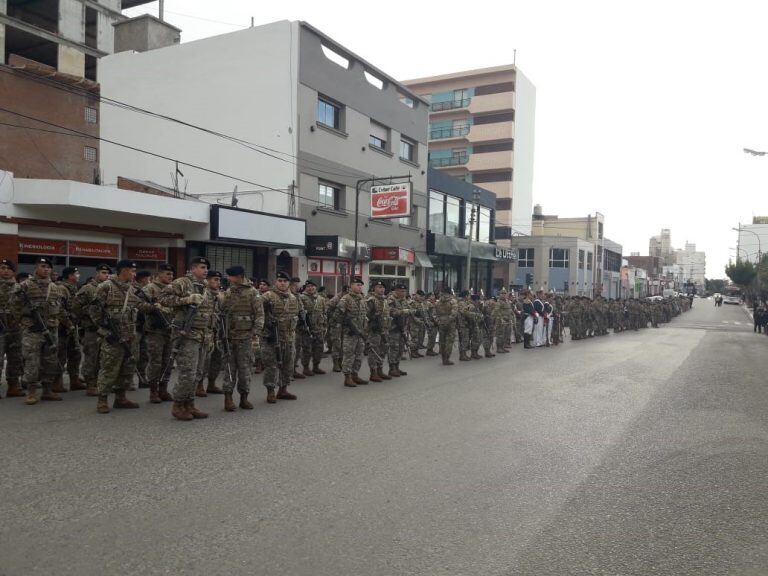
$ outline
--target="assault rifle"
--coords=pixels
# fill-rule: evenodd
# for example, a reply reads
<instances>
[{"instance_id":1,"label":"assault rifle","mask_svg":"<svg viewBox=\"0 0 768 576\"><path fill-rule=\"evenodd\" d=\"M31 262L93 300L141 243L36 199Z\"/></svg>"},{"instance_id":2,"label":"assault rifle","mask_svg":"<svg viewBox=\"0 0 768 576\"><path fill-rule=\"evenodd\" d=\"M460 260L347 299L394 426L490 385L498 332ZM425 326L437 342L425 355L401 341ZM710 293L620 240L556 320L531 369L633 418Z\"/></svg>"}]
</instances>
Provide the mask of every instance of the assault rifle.
<instances>
[{"instance_id":1,"label":"assault rifle","mask_svg":"<svg viewBox=\"0 0 768 576\"><path fill-rule=\"evenodd\" d=\"M105 339L110 345L120 345L124 351L124 359L127 360L133 358L133 351L129 343L120 337L120 328L117 322L110 315L105 303L97 298L96 302L100 305L102 313L101 320L101 327L109 332ZM148 387L145 376L140 371L137 362L134 368L138 376L141 387Z\"/></svg>"},{"instance_id":2,"label":"assault rifle","mask_svg":"<svg viewBox=\"0 0 768 576\"><path fill-rule=\"evenodd\" d=\"M231 346L230 346L227 322L225 317L221 316L218 319L218 323L219 341L221 345L221 353L227 369L227 373L229 377L229 381L234 386L233 376L231 366Z\"/></svg>"},{"instance_id":3,"label":"assault rifle","mask_svg":"<svg viewBox=\"0 0 768 576\"><path fill-rule=\"evenodd\" d=\"M153 309L151 314L159 325L155 324L153 327L156 329L166 330L171 328L172 324L161 310L156 307L143 290L135 288L135 295L146 302L153 305Z\"/></svg>"},{"instance_id":4,"label":"assault rifle","mask_svg":"<svg viewBox=\"0 0 768 576\"><path fill-rule=\"evenodd\" d=\"M188 334L191 329L193 321L198 311L198 306L190 303L180 325L175 319L171 324L171 327L173 336L175 341L168 359L164 367L160 377L161 382L165 379L169 372L172 368L179 351L179 337ZM177 334L173 334L174 330Z\"/></svg>"},{"instance_id":5,"label":"assault rifle","mask_svg":"<svg viewBox=\"0 0 768 576\"><path fill-rule=\"evenodd\" d=\"M35 323L35 325L32 331L37 332L44 332L45 339L50 346L57 346L57 341L53 334L40 313L39 306L31 302L28 294L23 289L19 289L17 292L26 303L30 310L30 313Z\"/></svg>"},{"instance_id":6,"label":"assault rifle","mask_svg":"<svg viewBox=\"0 0 768 576\"><path fill-rule=\"evenodd\" d=\"M284 359L283 352L279 337L279 329L277 320L274 316L273 304L267 300L264 305L265 316L269 314L269 321L265 322L265 328L266 332L265 341L269 344L275 346L275 355L277 364L280 374L282 374Z\"/></svg>"}]
</instances>

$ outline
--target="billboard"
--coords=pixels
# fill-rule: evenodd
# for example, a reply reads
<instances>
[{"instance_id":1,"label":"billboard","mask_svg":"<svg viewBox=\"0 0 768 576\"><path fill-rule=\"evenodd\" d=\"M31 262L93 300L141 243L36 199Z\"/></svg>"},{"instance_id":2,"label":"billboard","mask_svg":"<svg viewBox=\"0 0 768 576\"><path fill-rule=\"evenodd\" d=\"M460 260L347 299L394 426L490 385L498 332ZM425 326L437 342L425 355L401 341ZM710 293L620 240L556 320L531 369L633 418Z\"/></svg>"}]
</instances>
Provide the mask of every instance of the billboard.
<instances>
[{"instance_id":1,"label":"billboard","mask_svg":"<svg viewBox=\"0 0 768 576\"><path fill-rule=\"evenodd\" d=\"M406 217L410 216L411 208L411 182L404 183L372 186L370 195L371 201L371 219L384 219Z\"/></svg>"}]
</instances>

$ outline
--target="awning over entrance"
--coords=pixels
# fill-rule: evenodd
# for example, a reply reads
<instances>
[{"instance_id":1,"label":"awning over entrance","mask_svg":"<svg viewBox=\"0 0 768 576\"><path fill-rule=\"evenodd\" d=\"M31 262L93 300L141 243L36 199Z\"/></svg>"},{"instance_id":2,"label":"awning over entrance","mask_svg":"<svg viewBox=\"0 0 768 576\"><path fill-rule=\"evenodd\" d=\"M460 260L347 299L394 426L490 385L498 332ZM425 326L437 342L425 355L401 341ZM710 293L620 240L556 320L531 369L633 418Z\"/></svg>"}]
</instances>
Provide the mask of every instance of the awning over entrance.
<instances>
[{"instance_id":1,"label":"awning over entrance","mask_svg":"<svg viewBox=\"0 0 768 576\"><path fill-rule=\"evenodd\" d=\"M433 268L433 265L429 257L426 253L420 252L416 252L415 257L417 266L424 268Z\"/></svg>"}]
</instances>

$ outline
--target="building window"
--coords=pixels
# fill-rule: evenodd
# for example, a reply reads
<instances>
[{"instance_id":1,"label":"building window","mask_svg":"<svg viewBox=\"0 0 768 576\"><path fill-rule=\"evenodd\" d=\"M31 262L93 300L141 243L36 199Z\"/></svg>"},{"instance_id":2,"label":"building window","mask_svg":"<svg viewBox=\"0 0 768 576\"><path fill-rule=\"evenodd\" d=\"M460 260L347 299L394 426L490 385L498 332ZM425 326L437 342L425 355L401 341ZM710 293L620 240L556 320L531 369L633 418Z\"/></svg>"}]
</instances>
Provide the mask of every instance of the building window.
<instances>
[{"instance_id":1,"label":"building window","mask_svg":"<svg viewBox=\"0 0 768 576\"><path fill-rule=\"evenodd\" d=\"M98 110L94 108L88 107L84 107L84 118L87 123L94 124L98 123Z\"/></svg>"},{"instance_id":2,"label":"building window","mask_svg":"<svg viewBox=\"0 0 768 576\"><path fill-rule=\"evenodd\" d=\"M415 152L416 147L415 142L409 140L405 138L401 137L400 144L400 158L407 161L414 162L416 161L416 157Z\"/></svg>"},{"instance_id":3,"label":"building window","mask_svg":"<svg viewBox=\"0 0 768 576\"><path fill-rule=\"evenodd\" d=\"M591 252L587 252L587 270L592 270L593 268L593 253Z\"/></svg>"},{"instance_id":4,"label":"building window","mask_svg":"<svg viewBox=\"0 0 768 576\"><path fill-rule=\"evenodd\" d=\"M487 172L474 173L473 178L473 182L476 183L505 182L511 182L513 178L512 170L507 171Z\"/></svg>"},{"instance_id":5,"label":"building window","mask_svg":"<svg viewBox=\"0 0 768 576\"><path fill-rule=\"evenodd\" d=\"M510 140L489 144L478 144L474 145L472 149L473 153L487 153L505 151L510 151L514 150L514 140Z\"/></svg>"},{"instance_id":6,"label":"building window","mask_svg":"<svg viewBox=\"0 0 768 576\"><path fill-rule=\"evenodd\" d=\"M84 160L91 162L97 162L97 148L85 146L84 149Z\"/></svg>"},{"instance_id":7,"label":"building window","mask_svg":"<svg viewBox=\"0 0 768 576\"><path fill-rule=\"evenodd\" d=\"M534 248L519 248L518 251L518 267L523 268L534 268Z\"/></svg>"},{"instance_id":8,"label":"building window","mask_svg":"<svg viewBox=\"0 0 768 576\"><path fill-rule=\"evenodd\" d=\"M460 201L457 197L446 196L446 220L445 233L447 236L458 237L460 230Z\"/></svg>"},{"instance_id":9,"label":"building window","mask_svg":"<svg viewBox=\"0 0 768 576\"><path fill-rule=\"evenodd\" d=\"M585 251L583 250L579 250L578 253L578 268L582 270L584 269L585 257Z\"/></svg>"},{"instance_id":10,"label":"building window","mask_svg":"<svg viewBox=\"0 0 768 576\"><path fill-rule=\"evenodd\" d=\"M445 220L446 196L438 191L431 190L429 200L429 221L428 226L430 231L436 234L445 235Z\"/></svg>"},{"instance_id":11,"label":"building window","mask_svg":"<svg viewBox=\"0 0 768 576\"><path fill-rule=\"evenodd\" d=\"M326 182L319 182L318 188L319 192L319 205L326 208L334 210L339 210L340 206L340 191L342 187L339 185Z\"/></svg>"},{"instance_id":12,"label":"building window","mask_svg":"<svg viewBox=\"0 0 768 576\"><path fill-rule=\"evenodd\" d=\"M569 268L569 249L554 248L550 248L550 253L549 268Z\"/></svg>"},{"instance_id":13,"label":"building window","mask_svg":"<svg viewBox=\"0 0 768 576\"><path fill-rule=\"evenodd\" d=\"M487 208L479 208L478 229L478 233L477 240L482 243L490 243L491 239L490 233L491 227L491 210Z\"/></svg>"},{"instance_id":14,"label":"building window","mask_svg":"<svg viewBox=\"0 0 768 576\"><path fill-rule=\"evenodd\" d=\"M511 81L502 83L484 85L475 87L474 93L476 96L502 93L515 91L515 82Z\"/></svg>"},{"instance_id":15,"label":"building window","mask_svg":"<svg viewBox=\"0 0 768 576\"><path fill-rule=\"evenodd\" d=\"M602 222L598 222L598 238L602 240L603 236L604 225Z\"/></svg>"},{"instance_id":16,"label":"building window","mask_svg":"<svg viewBox=\"0 0 768 576\"><path fill-rule=\"evenodd\" d=\"M497 198L496 203L496 210L511 210L512 204L512 198Z\"/></svg>"},{"instance_id":17,"label":"building window","mask_svg":"<svg viewBox=\"0 0 768 576\"><path fill-rule=\"evenodd\" d=\"M317 106L317 122L324 125L338 130L341 129L341 124L340 120L341 114L341 109L338 105L334 104L327 100L319 96Z\"/></svg>"},{"instance_id":18,"label":"building window","mask_svg":"<svg viewBox=\"0 0 768 576\"><path fill-rule=\"evenodd\" d=\"M371 120L370 126L369 146L385 151L388 151L389 130L388 128Z\"/></svg>"}]
</instances>

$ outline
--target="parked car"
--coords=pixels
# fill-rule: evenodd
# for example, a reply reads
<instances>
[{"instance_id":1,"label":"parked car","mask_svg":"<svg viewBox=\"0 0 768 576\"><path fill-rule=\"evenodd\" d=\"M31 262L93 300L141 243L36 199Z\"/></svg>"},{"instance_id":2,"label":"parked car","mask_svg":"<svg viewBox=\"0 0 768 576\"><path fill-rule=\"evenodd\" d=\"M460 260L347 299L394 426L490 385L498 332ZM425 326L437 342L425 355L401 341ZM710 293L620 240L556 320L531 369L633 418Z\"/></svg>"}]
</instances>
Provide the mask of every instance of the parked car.
<instances>
[{"instance_id":1,"label":"parked car","mask_svg":"<svg viewBox=\"0 0 768 576\"><path fill-rule=\"evenodd\" d=\"M738 305L742 302L738 296L725 296L723 300L724 304L731 304Z\"/></svg>"}]
</instances>

